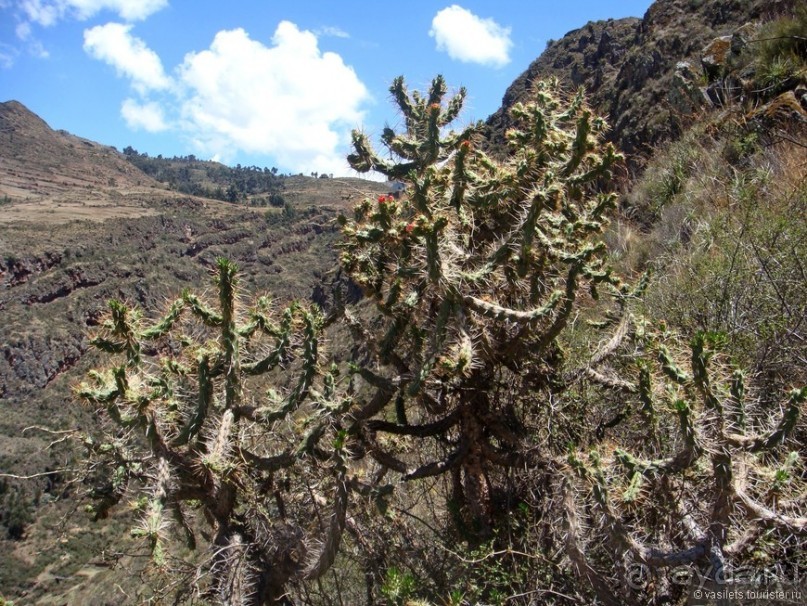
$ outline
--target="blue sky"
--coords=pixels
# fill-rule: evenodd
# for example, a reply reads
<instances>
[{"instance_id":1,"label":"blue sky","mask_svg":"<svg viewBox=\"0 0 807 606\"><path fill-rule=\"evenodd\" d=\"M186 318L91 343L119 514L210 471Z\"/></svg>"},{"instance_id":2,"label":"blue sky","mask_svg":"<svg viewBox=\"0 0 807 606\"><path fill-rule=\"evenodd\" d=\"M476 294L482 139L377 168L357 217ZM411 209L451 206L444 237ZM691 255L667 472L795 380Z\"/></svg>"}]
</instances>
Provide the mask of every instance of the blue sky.
<instances>
[{"instance_id":1,"label":"blue sky","mask_svg":"<svg viewBox=\"0 0 807 606\"><path fill-rule=\"evenodd\" d=\"M232 164L274 166L285 172L350 174L344 161L352 127L374 135L398 119L386 92L392 79L403 74L411 88L425 88L438 72L454 87L465 86L470 94L460 122L484 119L498 108L506 88L544 49L548 39L557 38L591 20L643 15L651 0L471 0L445 1L273 0L0 0L0 101L19 100L55 128L122 149L128 145L151 155L195 155Z\"/></svg>"}]
</instances>

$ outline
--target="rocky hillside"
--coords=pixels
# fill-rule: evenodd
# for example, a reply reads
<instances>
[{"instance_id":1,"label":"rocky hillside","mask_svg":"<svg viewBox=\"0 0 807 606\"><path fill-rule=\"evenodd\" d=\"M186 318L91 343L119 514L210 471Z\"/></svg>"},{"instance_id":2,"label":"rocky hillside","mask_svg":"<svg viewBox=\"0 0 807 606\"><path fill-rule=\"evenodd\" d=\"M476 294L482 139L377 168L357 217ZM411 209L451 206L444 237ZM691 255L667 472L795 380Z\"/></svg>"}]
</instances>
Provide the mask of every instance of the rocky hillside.
<instances>
[{"instance_id":1,"label":"rocky hillside","mask_svg":"<svg viewBox=\"0 0 807 606\"><path fill-rule=\"evenodd\" d=\"M779 15L791 13L798 2L793 0L657 0L640 20L633 18L592 22L548 44L547 48L505 92L501 108L488 119L489 136L495 148L503 149L505 132L510 126L507 110L526 95L535 80L555 76L571 87L585 87L593 106L608 118L613 130L610 137L637 167L660 142L679 135L684 127L691 122L691 114L709 101L707 76L701 76L701 66L716 60L707 48L715 38L733 34L746 23L769 20ZM695 92L681 91L683 79Z\"/></svg>"},{"instance_id":2,"label":"rocky hillside","mask_svg":"<svg viewBox=\"0 0 807 606\"><path fill-rule=\"evenodd\" d=\"M70 389L92 364L86 336L112 297L134 302L156 312L185 287L204 289L217 256L226 256L241 265L246 292L270 292L280 300L321 296L321 282L334 265L335 211L368 195L387 191L382 184L356 179L285 178L282 207L260 208L185 195L147 176L113 148L55 131L17 101L0 104L0 363L0 531L0 547L5 555L0 570L0 596L25 595L24 603L44 603L61 592L58 579L74 575L74 580L96 575L103 567L86 566L87 560L101 552L84 516L79 513L66 527L62 516L77 504L71 497L81 492L66 482L76 451L65 442L47 446L73 428L91 429L96 420L74 402ZM85 603L86 594L77 602L66 593L58 603Z\"/></svg>"},{"instance_id":3,"label":"rocky hillside","mask_svg":"<svg viewBox=\"0 0 807 606\"><path fill-rule=\"evenodd\" d=\"M91 191L97 194L106 193L110 186L130 189L156 186L155 182L133 166L111 147L72 135L64 131L54 131L40 118L16 100L0 103L0 190L3 195L12 200L28 200L45 197L65 196L72 197L77 192Z\"/></svg>"}]
</instances>

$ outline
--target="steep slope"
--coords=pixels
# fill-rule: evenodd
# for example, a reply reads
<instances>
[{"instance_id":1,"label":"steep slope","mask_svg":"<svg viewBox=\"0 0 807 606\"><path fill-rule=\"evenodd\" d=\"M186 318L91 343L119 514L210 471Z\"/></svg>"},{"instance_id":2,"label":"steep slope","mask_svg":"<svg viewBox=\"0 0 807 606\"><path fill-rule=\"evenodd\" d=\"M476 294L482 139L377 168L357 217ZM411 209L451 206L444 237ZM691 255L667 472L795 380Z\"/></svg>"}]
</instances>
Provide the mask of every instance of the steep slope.
<instances>
[{"instance_id":1,"label":"steep slope","mask_svg":"<svg viewBox=\"0 0 807 606\"><path fill-rule=\"evenodd\" d=\"M77 189L104 188L111 186L131 188L154 187L156 183L131 164L113 148L80 138L63 131L54 131L40 118L17 101L0 102L0 144L3 149L0 159L0 193L14 200L57 196L72 195Z\"/></svg>"},{"instance_id":2,"label":"steep slope","mask_svg":"<svg viewBox=\"0 0 807 606\"><path fill-rule=\"evenodd\" d=\"M790 12L798 3L793 0L657 0L641 19L631 18L590 23L549 44L546 49L506 91L501 108L487 120L489 137L495 149L504 150L504 134L510 126L507 110L524 97L535 80L555 76L570 87L584 87L597 111L608 116L612 129L611 138L636 167L660 142L680 134L682 127L691 122L670 102L675 89L676 64L686 61L699 72L702 50L715 37L731 33L746 22L772 18L779 14Z\"/></svg>"}]
</instances>

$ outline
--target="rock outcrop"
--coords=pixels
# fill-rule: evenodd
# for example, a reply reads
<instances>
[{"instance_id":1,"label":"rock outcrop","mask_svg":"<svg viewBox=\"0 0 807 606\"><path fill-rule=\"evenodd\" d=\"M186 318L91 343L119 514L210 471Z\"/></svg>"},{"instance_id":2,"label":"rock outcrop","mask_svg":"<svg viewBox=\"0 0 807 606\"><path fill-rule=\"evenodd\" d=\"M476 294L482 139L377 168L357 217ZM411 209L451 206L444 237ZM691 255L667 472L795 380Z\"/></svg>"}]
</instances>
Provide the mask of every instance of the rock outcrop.
<instances>
[{"instance_id":1,"label":"rock outcrop","mask_svg":"<svg viewBox=\"0 0 807 606\"><path fill-rule=\"evenodd\" d=\"M502 108L487 120L488 136L494 150L504 153L504 134L510 125L508 110L516 102L524 98L534 80L556 76L570 87L584 86L597 112L606 114L612 127L610 138L630 157L633 168L640 167L642 156L647 156L660 142L677 136L690 121L687 114L707 102L698 91L702 84L696 66L704 65L709 73L718 74L724 61L742 45L744 24L791 12L798 2L791 0L657 0L643 17L593 22L549 44L546 49L508 89L503 98Z\"/></svg>"}]
</instances>

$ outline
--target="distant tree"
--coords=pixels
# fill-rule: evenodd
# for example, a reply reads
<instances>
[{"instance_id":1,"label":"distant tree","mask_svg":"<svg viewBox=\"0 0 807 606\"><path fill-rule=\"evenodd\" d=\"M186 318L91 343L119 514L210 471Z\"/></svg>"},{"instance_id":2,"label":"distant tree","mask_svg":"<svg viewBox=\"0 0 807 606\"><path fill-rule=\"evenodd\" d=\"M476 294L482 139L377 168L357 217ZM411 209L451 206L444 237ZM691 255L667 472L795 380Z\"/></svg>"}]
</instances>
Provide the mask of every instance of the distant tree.
<instances>
[{"instance_id":1,"label":"distant tree","mask_svg":"<svg viewBox=\"0 0 807 606\"><path fill-rule=\"evenodd\" d=\"M8 539L17 540L24 538L26 528L33 518L32 512L33 508L24 491L18 486L9 486L4 483L0 492L2 499L0 510L0 522L5 526Z\"/></svg>"},{"instance_id":2,"label":"distant tree","mask_svg":"<svg viewBox=\"0 0 807 606\"><path fill-rule=\"evenodd\" d=\"M271 206L279 208L285 206L285 199L280 193L274 192L269 196L269 203Z\"/></svg>"}]
</instances>

